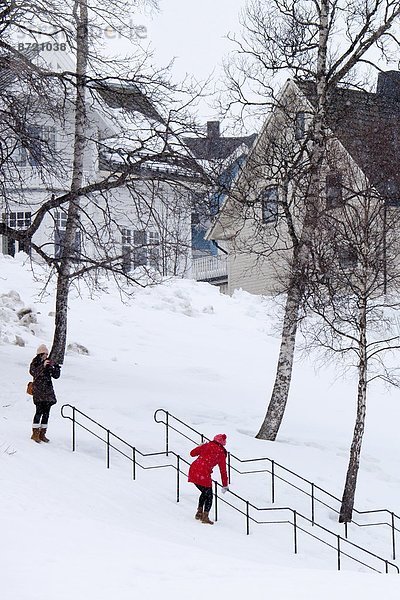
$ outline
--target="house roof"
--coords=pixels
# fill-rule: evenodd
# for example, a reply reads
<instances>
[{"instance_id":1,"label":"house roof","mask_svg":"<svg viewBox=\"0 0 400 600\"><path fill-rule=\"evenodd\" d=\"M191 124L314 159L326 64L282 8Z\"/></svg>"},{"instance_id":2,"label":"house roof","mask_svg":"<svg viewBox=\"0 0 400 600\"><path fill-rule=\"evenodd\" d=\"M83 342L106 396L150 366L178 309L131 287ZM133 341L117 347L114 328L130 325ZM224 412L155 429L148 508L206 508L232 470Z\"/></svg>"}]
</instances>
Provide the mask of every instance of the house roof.
<instances>
[{"instance_id":1,"label":"house roof","mask_svg":"<svg viewBox=\"0 0 400 600\"><path fill-rule=\"evenodd\" d=\"M328 94L327 117L328 124L332 131L369 179L372 185L384 196L393 196L399 198L400 194L400 94L397 98L384 92L374 93L358 90L337 87ZM315 84L308 82L297 82L296 84L313 106L316 101Z\"/></svg>"},{"instance_id":2,"label":"house roof","mask_svg":"<svg viewBox=\"0 0 400 600\"><path fill-rule=\"evenodd\" d=\"M185 142L188 146L196 158L201 159L214 159L218 160L227 158L236 151L235 150L243 144L250 148L257 134L253 134L245 137L222 137L217 139L199 138L185 138Z\"/></svg>"},{"instance_id":3,"label":"house roof","mask_svg":"<svg viewBox=\"0 0 400 600\"><path fill-rule=\"evenodd\" d=\"M191 151L195 158L202 160L222 160L227 158L235 152L240 146L244 145L249 149L257 136L254 134L247 136L229 137L221 136L219 130L219 121L212 121L207 123L207 137L185 137L184 141Z\"/></svg>"},{"instance_id":4,"label":"house roof","mask_svg":"<svg viewBox=\"0 0 400 600\"><path fill-rule=\"evenodd\" d=\"M151 101L140 89L135 83L123 84L116 82L105 81L103 82L96 82L93 86L110 108L123 109L130 113L138 113L143 115L148 118L160 123L164 123L164 120Z\"/></svg>"},{"instance_id":5,"label":"house roof","mask_svg":"<svg viewBox=\"0 0 400 600\"><path fill-rule=\"evenodd\" d=\"M174 123L163 118L160 112L142 90L134 82L101 81L91 85L106 105L106 113L114 117L116 133L100 153L100 165L105 170L110 167L122 170L127 169L144 177L160 173L174 178L194 180L199 180L204 176L204 172L200 164L192 155L182 139L174 130Z\"/></svg>"}]
</instances>

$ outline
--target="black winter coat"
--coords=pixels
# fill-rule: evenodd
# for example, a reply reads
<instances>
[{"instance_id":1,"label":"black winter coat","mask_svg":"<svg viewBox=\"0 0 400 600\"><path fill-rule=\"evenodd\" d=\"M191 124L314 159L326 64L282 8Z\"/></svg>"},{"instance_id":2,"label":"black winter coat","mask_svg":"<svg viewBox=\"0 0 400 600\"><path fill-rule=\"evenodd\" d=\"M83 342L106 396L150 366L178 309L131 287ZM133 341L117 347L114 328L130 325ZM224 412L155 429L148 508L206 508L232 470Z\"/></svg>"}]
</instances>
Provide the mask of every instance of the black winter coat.
<instances>
[{"instance_id":1,"label":"black winter coat","mask_svg":"<svg viewBox=\"0 0 400 600\"><path fill-rule=\"evenodd\" d=\"M60 377L60 365L44 365L44 361L45 359L43 354L37 356L32 360L29 371L33 378L33 401L35 405L40 402L48 402L51 406L57 402L54 391L52 381L52 377L56 379Z\"/></svg>"}]
</instances>

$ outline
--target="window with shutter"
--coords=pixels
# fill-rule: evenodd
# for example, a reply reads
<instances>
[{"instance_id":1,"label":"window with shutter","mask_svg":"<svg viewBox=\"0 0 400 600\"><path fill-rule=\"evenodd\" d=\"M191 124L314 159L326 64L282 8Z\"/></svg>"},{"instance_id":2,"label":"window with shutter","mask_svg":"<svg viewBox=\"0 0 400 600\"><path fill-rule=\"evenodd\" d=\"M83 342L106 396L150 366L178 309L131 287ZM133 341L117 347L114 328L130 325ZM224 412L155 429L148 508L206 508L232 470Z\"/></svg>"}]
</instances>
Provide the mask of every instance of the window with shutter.
<instances>
[{"instance_id":1,"label":"window with shutter","mask_svg":"<svg viewBox=\"0 0 400 600\"><path fill-rule=\"evenodd\" d=\"M343 205L344 201L343 198L343 194L342 173L334 171L327 174L326 179L326 205L327 209L334 208Z\"/></svg>"},{"instance_id":2,"label":"window with shutter","mask_svg":"<svg viewBox=\"0 0 400 600\"><path fill-rule=\"evenodd\" d=\"M160 267L160 240L158 232L153 232L149 231L147 234L148 240L148 253L149 265L153 268L158 270Z\"/></svg>"},{"instance_id":3,"label":"window with shutter","mask_svg":"<svg viewBox=\"0 0 400 600\"><path fill-rule=\"evenodd\" d=\"M67 220L67 215L65 211L60 210L56 210L54 214L55 227L54 232L54 258L61 258L63 250L65 231Z\"/></svg>"},{"instance_id":4,"label":"window with shutter","mask_svg":"<svg viewBox=\"0 0 400 600\"><path fill-rule=\"evenodd\" d=\"M64 238L65 234L65 230L61 230L56 228L54 231L54 257L58 259L62 257Z\"/></svg>"},{"instance_id":5,"label":"window with shutter","mask_svg":"<svg viewBox=\"0 0 400 600\"><path fill-rule=\"evenodd\" d=\"M146 234L145 230L134 230L133 241L134 248L133 253L133 267L136 268L142 266L146 266L148 257L146 241Z\"/></svg>"},{"instance_id":6,"label":"window with shutter","mask_svg":"<svg viewBox=\"0 0 400 600\"><path fill-rule=\"evenodd\" d=\"M338 257L340 266L345 270L350 270L356 267L358 262L357 251L355 247L350 245L345 245L347 246L341 248L338 253Z\"/></svg>"},{"instance_id":7,"label":"window with shutter","mask_svg":"<svg viewBox=\"0 0 400 600\"><path fill-rule=\"evenodd\" d=\"M295 139L298 141L304 138L305 136L305 112L301 111L298 111L295 117Z\"/></svg>"},{"instance_id":8,"label":"window with shutter","mask_svg":"<svg viewBox=\"0 0 400 600\"><path fill-rule=\"evenodd\" d=\"M278 218L278 190L277 186L272 186L267 188L261 193L262 215L262 219L263 223L268 224L273 224L277 222Z\"/></svg>"},{"instance_id":9,"label":"window with shutter","mask_svg":"<svg viewBox=\"0 0 400 600\"><path fill-rule=\"evenodd\" d=\"M122 228L121 231L122 256L122 269L124 273L128 273L132 268L132 240L133 242L132 230L126 228Z\"/></svg>"}]
</instances>

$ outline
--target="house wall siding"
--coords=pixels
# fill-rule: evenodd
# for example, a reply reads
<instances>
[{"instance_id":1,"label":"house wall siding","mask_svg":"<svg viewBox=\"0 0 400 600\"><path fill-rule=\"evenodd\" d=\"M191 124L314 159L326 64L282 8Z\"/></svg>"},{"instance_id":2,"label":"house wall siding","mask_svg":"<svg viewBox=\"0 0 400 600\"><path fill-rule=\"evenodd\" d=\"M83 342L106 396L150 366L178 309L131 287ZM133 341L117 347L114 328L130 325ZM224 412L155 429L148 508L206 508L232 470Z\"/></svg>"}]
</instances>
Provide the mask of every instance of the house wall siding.
<instances>
[{"instance_id":1,"label":"house wall siding","mask_svg":"<svg viewBox=\"0 0 400 600\"><path fill-rule=\"evenodd\" d=\"M130 190L125 186L103 194L81 198L81 235L83 256L92 257L97 255L96 244L109 252L109 256L119 256L122 252L121 228L159 233L162 270L163 275L191 276L191 208L189 192L182 193L174 186L166 182L156 181L153 185L150 180L144 181L136 180ZM63 123L44 119L42 123L48 126L54 125L56 132L55 166L47 171L29 165L21 167L10 180L7 203L0 207L1 211L0 218L8 212L31 212L33 217L40 206L54 194L59 195L68 191L70 186L73 151L73 114L67 113ZM85 151L83 185L108 177L109 173L99 170L97 141L101 135L95 113L90 112L88 138ZM55 211L46 215L41 226L34 235L33 242L51 256L54 255L55 229ZM109 221L108 227L102 227L102 236L95 244L96 232L96 224L101 226L105 222L104 213ZM10 246L6 237L0 235L0 251L8 253ZM32 257L36 260L42 260L33 250Z\"/></svg>"}]
</instances>

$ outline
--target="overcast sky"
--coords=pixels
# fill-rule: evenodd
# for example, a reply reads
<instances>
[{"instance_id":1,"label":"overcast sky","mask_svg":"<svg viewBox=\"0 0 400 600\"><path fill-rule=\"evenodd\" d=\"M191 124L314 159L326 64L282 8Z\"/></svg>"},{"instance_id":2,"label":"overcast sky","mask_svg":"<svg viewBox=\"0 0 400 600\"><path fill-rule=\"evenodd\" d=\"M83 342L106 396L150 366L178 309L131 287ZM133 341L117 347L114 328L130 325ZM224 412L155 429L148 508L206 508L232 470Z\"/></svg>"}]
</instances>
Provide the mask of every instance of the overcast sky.
<instances>
[{"instance_id":1,"label":"overcast sky","mask_svg":"<svg viewBox=\"0 0 400 600\"><path fill-rule=\"evenodd\" d=\"M240 31L239 20L239 13L245 4L245 0L160 0L160 12L155 14L150 17L136 16L137 21L141 19L147 28L147 39L154 48L157 61L161 64L166 64L170 59L175 58L175 62L173 74L175 79L183 79L187 73L194 76L198 80L205 80L213 71L217 78L220 73L220 67L223 59L232 49L232 43L225 38L228 32ZM202 103L200 113L204 119L216 117L211 108Z\"/></svg>"}]
</instances>

